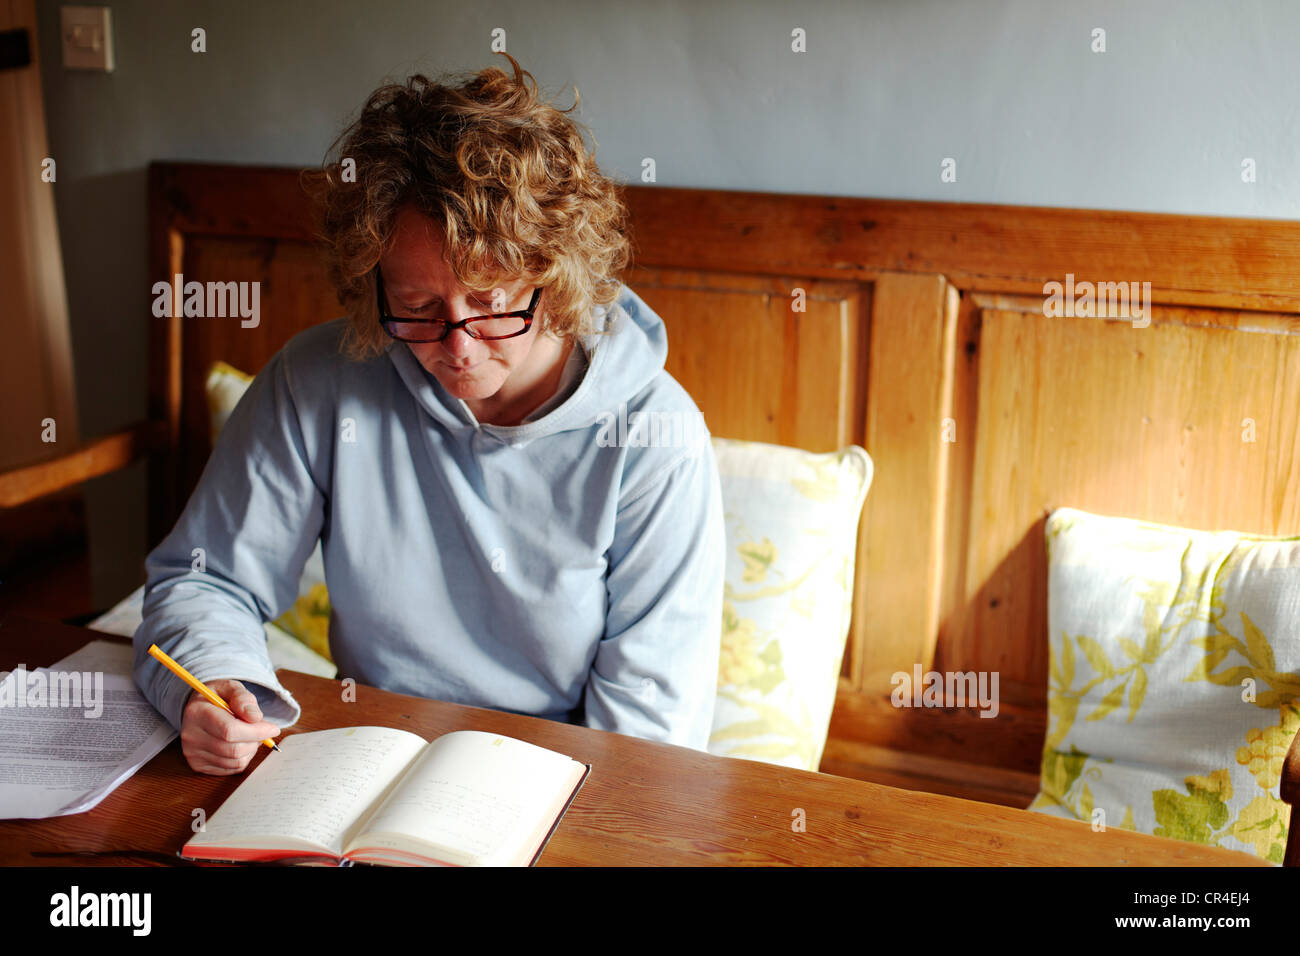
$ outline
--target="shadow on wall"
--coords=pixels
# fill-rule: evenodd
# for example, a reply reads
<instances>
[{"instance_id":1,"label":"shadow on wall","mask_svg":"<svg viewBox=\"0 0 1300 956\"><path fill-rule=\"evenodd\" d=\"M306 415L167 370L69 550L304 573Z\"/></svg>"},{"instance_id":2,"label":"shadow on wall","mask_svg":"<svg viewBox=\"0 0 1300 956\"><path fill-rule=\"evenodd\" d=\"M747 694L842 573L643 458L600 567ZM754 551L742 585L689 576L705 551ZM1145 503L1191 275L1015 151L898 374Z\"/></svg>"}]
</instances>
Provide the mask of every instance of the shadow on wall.
<instances>
[{"instance_id":1,"label":"shadow on wall","mask_svg":"<svg viewBox=\"0 0 1300 956\"><path fill-rule=\"evenodd\" d=\"M74 170L62 168L56 203L65 270L78 407L83 440L96 438L147 417L150 301L147 192L147 169L141 168L77 179ZM141 465L91 481L84 488L91 585L90 603L93 610L110 606L143 582L147 515L145 505L145 467Z\"/></svg>"}]
</instances>

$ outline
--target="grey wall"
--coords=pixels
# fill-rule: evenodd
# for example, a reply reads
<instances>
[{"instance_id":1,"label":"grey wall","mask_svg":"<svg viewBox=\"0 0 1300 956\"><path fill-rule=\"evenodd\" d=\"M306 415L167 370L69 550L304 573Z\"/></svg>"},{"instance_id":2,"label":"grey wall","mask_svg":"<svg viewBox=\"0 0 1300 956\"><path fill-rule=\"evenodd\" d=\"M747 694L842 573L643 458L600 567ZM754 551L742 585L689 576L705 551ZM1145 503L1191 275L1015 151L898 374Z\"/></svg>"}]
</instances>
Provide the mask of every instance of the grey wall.
<instances>
[{"instance_id":1,"label":"grey wall","mask_svg":"<svg viewBox=\"0 0 1300 956\"><path fill-rule=\"evenodd\" d=\"M57 1L39 0L40 49L51 154L58 161L57 206L67 276L82 432L92 437L145 416L148 317L136 307L155 278L147 274L146 164L156 159L307 165L319 163L328 144L381 79L489 66L491 29L505 28L509 50L567 107L575 83L582 97L579 116L594 132L607 173L638 182L643 157L654 157L661 185L1300 219L1295 40L1300 33L1300 4L1278 0L1065 3L1030 0L811 2L676 0L632 4L568 0L456 3L389 0L118 1L111 4L117 67L112 75L65 71L59 63ZM141 470L95 481L90 490L94 600L106 606L143 581L144 481ZM190 53L190 30L207 30L207 53ZM957 159L957 182L939 182L942 158ZM807 53L791 52L791 29L807 30ZM1090 51L1092 28L1106 29L1106 53ZM1257 162L1257 183L1241 182L1242 158Z\"/></svg>"}]
</instances>

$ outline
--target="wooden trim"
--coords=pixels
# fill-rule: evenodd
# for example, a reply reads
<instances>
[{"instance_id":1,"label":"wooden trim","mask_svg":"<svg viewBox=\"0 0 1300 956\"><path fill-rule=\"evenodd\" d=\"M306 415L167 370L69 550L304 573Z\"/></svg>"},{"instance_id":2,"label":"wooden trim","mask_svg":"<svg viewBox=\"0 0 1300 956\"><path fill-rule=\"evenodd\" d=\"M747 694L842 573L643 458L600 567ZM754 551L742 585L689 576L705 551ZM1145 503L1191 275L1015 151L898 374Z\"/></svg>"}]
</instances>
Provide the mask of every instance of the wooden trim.
<instances>
[{"instance_id":1,"label":"wooden trim","mask_svg":"<svg viewBox=\"0 0 1300 956\"><path fill-rule=\"evenodd\" d=\"M704 270L736 269L736 249L743 247L745 271L867 280L880 270L942 274L961 289L1042 294L1043 283L1074 274L1077 281L1150 281L1154 302L1300 312L1300 222L1080 209L805 196L656 187L627 187L626 198L637 230L637 262Z\"/></svg>"},{"instance_id":2,"label":"wooden trim","mask_svg":"<svg viewBox=\"0 0 1300 956\"><path fill-rule=\"evenodd\" d=\"M151 210L164 218L165 226L181 235L221 235L313 241L315 235L309 207L300 184L301 170L287 167L246 166L222 164L155 162L149 168ZM152 231L155 248L160 233Z\"/></svg>"},{"instance_id":3,"label":"wooden trim","mask_svg":"<svg viewBox=\"0 0 1300 956\"><path fill-rule=\"evenodd\" d=\"M936 426L950 414L956 301L941 276L892 275L881 278L874 291L868 383L867 451L879 465L867 500L866 617L863 653L853 676L858 687L870 693L878 689L864 686L865 668L908 671L917 661L928 669L933 659L938 626L943 524L942 504L947 482L947 448Z\"/></svg>"},{"instance_id":4,"label":"wooden trim","mask_svg":"<svg viewBox=\"0 0 1300 956\"><path fill-rule=\"evenodd\" d=\"M1041 767L1043 746L1048 724L1043 687L1004 681L1000 685L998 718L983 719L975 709L894 707L888 673L878 672L864 675L865 690L859 692L841 683L830 721L826 753L845 759L846 750L832 748L832 741L847 745L869 745L903 753L909 758L923 755L950 761L989 764L1008 771L1037 775Z\"/></svg>"},{"instance_id":5,"label":"wooden trim","mask_svg":"<svg viewBox=\"0 0 1300 956\"><path fill-rule=\"evenodd\" d=\"M866 596L865 580L870 532L868 516L870 511L869 502L874 491L869 486L866 501L859 515L852 587L852 605L849 630L838 683L840 688L853 689L859 688L867 644L867 624L869 613ZM853 375L853 393L849 400L851 432L842 438L841 445L856 441L864 444L869 425L868 410L868 370L870 365L871 320L875 291L865 284L857 296L857 312L850 317L853 340L852 364L859 372ZM877 464L873 459L873 487Z\"/></svg>"},{"instance_id":6,"label":"wooden trim","mask_svg":"<svg viewBox=\"0 0 1300 956\"><path fill-rule=\"evenodd\" d=\"M165 445L163 429L155 422L142 422L124 430L89 443L75 451L50 460L0 473L0 507L11 508L102 475L122 469Z\"/></svg>"},{"instance_id":7,"label":"wooden trim","mask_svg":"<svg viewBox=\"0 0 1300 956\"><path fill-rule=\"evenodd\" d=\"M635 228L635 257L637 266L871 281L884 272L939 273L961 290L1042 295L1042 285L1073 272L1078 280L1150 281L1154 302L1300 313L1300 221L1062 208L796 195L629 185L623 191ZM150 165L150 199L178 234L270 237L313 241L314 229L296 168L167 162Z\"/></svg>"},{"instance_id":8,"label":"wooden trim","mask_svg":"<svg viewBox=\"0 0 1300 956\"><path fill-rule=\"evenodd\" d=\"M1212 329L1280 335L1300 335L1300 315L1263 313L1249 310L1192 308L1175 305L1166 305L1150 317L1150 327L1173 325L1179 328ZM975 292L966 296L972 307L978 310L1020 314L1038 317L1043 316L1044 302L1042 295L1021 295ZM1109 317L1094 317L1094 321L1127 324L1133 321L1127 317Z\"/></svg>"},{"instance_id":9,"label":"wooden trim","mask_svg":"<svg viewBox=\"0 0 1300 956\"><path fill-rule=\"evenodd\" d=\"M903 751L831 737L827 742L819 770L823 772L860 779L908 790L918 790L1025 809L1038 793L1040 784L1038 772L1015 771L988 765Z\"/></svg>"},{"instance_id":10,"label":"wooden trim","mask_svg":"<svg viewBox=\"0 0 1300 956\"><path fill-rule=\"evenodd\" d=\"M954 358L952 368L953 394L950 408L955 439L948 447L948 488L952 490L945 501L942 556L944 565L941 576L939 626L936 642L938 647L952 647L963 631L970 601L976 590L967 584L968 541L970 536L972 499L970 493L974 481L979 405L980 342L981 314L974 302L975 296L965 295L960 298L955 326Z\"/></svg>"},{"instance_id":11,"label":"wooden trim","mask_svg":"<svg viewBox=\"0 0 1300 956\"><path fill-rule=\"evenodd\" d=\"M150 419L163 425L165 443L160 453L151 459L148 481L150 492L148 515L147 544L151 547L165 536L179 513L177 455L180 440L182 327L179 315L180 303L173 302L172 315L158 317L149 312L149 372L148 403ZM183 211L191 209L195 198L207 195L206 189L191 180L187 191L179 189L174 182L173 165L155 163L149 167L149 265L151 282L168 281L175 273L183 271L184 235L176 223L183 218ZM205 172L222 167L202 167ZM196 168L189 171L192 176L200 174Z\"/></svg>"}]
</instances>

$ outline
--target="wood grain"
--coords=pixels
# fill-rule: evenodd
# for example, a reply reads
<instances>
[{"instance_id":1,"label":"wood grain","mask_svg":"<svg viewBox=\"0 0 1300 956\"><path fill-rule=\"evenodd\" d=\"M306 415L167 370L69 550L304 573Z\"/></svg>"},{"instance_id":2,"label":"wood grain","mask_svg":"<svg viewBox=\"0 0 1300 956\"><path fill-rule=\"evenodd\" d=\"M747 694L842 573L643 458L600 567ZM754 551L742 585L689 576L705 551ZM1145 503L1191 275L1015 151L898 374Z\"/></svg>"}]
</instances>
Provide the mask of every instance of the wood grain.
<instances>
[{"instance_id":1,"label":"wood grain","mask_svg":"<svg viewBox=\"0 0 1300 956\"><path fill-rule=\"evenodd\" d=\"M669 346L665 368L695 400L710 425L729 438L803 447L811 452L832 452L851 442L860 443L865 402L865 370L860 363L861 285L825 282L804 276L771 277L673 270L634 269L626 281L665 322ZM800 291L802 311L794 311L795 291Z\"/></svg>"},{"instance_id":2,"label":"wood grain","mask_svg":"<svg viewBox=\"0 0 1300 956\"><path fill-rule=\"evenodd\" d=\"M863 581L868 620L858 656L862 663L855 676L860 689L867 670L910 671L916 661L928 669L933 660L938 621L944 511L947 494L948 444L942 437L943 421L951 416L952 368L956 313L943 277L928 275L888 275L876 282L871 333L866 448L878 465L866 506L868 537Z\"/></svg>"},{"instance_id":3,"label":"wood grain","mask_svg":"<svg viewBox=\"0 0 1300 956\"><path fill-rule=\"evenodd\" d=\"M942 274L961 290L1041 294L1043 284L1072 272L1082 280L1133 278L1152 282L1156 302L1300 314L1300 223L1291 220L1179 215L1103 210L890 200L644 186L624 187L636 239L636 263L640 266L710 272L808 276L833 280L869 282L883 272ZM152 163L150 188L167 223L181 234L266 237L312 242L313 230L296 168L195 163Z\"/></svg>"},{"instance_id":4,"label":"wood grain","mask_svg":"<svg viewBox=\"0 0 1300 956\"><path fill-rule=\"evenodd\" d=\"M1157 302L1300 313L1300 221L979 204L926 202L653 187L629 187L626 196L636 230L638 262L662 267L725 271L739 267L757 274L798 273L833 279L869 280L885 271L939 274L962 290L1042 294L1043 283L1074 273L1080 280L1149 280Z\"/></svg>"},{"instance_id":5,"label":"wood grain","mask_svg":"<svg viewBox=\"0 0 1300 956\"><path fill-rule=\"evenodd\" d=\"M1288 534L1300 530L1300 364L1300 336L1241 331L1195 320L1197 310L1184 310L1146 328L1095 318L1049 319L1039 313L986 310L981 319L981 366L968 539L952 544L966 549L966 625L948 634L946 662L956 669L998 669L1006 679L1045 685L1047 596L1043 522L1048 513L1062 506L1207 530L1230 529L1259 534ZM1245 420L1254 422L1254 441L1243 440Z\"/></svg>"},{"instance_id":6,"label":"wood grain","mask_svg":"<svg viewBox=\"0 0 1300 956\"><path fill-rule=\"evenodd\" d=\"M1262 862L1246 854L1114 829L1096 833L1087 825L1020 810L708 754L602 731L358 687L355 702L345 702L338 682L282 670L278 676L303 707L304 719L287 733L360 725L392 726L432 738L460 728L507 734L593 764L593 771L539 861L541 865L938 865L1259 866ZM0 865L69 864L69 858L33 856L33 852L112 851L176 852L189 837L196 807L211 815L240 783L241 776L215 777L191 772L176 741L89 813L46 820L0 822ZM47 665L99 634L79 628L12 617L0 622L0 667ZM75 859L75 863L133 863L127 856ZM807 828L801 833L791 826L801 810Z\"/></svg>"}]
</instances>

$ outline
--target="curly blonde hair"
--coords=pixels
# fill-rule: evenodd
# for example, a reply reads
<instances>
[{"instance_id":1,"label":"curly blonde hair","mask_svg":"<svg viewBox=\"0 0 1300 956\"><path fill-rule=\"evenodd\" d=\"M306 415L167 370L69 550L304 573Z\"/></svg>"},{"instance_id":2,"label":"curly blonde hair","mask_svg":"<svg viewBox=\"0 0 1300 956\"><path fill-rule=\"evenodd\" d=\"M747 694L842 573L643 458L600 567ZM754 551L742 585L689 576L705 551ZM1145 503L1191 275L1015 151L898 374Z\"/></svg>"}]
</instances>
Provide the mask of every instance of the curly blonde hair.
<instances>
[{"instance_id":1,"label":"curly blonde hair","mask_svg":"<svg viewBox=\"0 0 1300 956\"><path fill-rule=\"evenodd\" d=\"M392 237L397 212L409 204L440 226L448 261L457 281L472 289L491 288L503 274L546 287L539 328L563 337L596 332L590 321L591 309L614 301L631 252L621 187L601 174L575 122L565 115L579 106L576 86L574 105L564 112L539 98L535 79L507 54L513 68L513 78L498 68L487 68L455 85L436 83L417 73L402 84L384 84L370 95L359 116L331 145L322 168L305 171L301 182L313 201L317 232L324 244L329 277L350 319L343 351L352 358L365 359L384 352L391 343L378 321L374 270ZM345 159L355 162L355 182L344 180Z\"/></svg>"}]
</instances>

